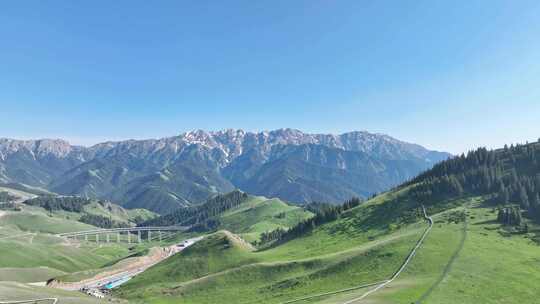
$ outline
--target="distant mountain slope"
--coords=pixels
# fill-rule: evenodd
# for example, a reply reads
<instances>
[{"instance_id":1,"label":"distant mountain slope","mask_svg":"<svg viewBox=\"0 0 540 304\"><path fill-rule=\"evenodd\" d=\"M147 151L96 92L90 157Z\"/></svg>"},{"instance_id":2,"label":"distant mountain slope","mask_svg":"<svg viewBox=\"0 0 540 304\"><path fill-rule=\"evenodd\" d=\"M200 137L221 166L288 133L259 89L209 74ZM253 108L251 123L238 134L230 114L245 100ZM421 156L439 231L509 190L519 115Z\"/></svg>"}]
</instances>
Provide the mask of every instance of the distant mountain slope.
<instances>
[{"instance_id":1,"label":"distant mountain slope","mask_svg":"<svg viewBox=\"0 0 540 304\"><path fill-rule=\"evenodd\" d=\"M44 195L54 195L54 193L41 189L42 188L30 187L30 186L18 183L7 183L5 184L0 184L0 192L5 192L12 196L16 197L15 202L22 202L28 199L33 198L37 196Z\"/></svg>"},{"instance_id":2,"label":"distant mountain slope","mask_svg":"<svg viewBox=\"0 0 540 304\"><path fill-rule=\"evenodd\" d=\"M45 218L48 222L47 216L52 218L56 216L60 218L65 217L71 220L76 220L85 224L105 228L130 227L156 217L156 214L145 209L125 209L120 206L106 201L102 201L74 196L59 196L50 195L35 197L24 201L20 206L21 212L13 212L12 217L16 218L31 215ZM33 224L29 221L28 228L31 228ZM38 223L34 223L35 229L39 227Z\"/></svg>"},{"instance_id":3,"label":"distant mountain slope","mask_svg":"<svg viewBox=\"0 0 540 304\"><path fill-rule=\"evenodd\" d=\"M275 196L285 200L300 202L319 200L338 202L351 195L364 196L384 190L405 180L447 158L449 154L428 150L418 145L402 142L386 135L363 132L352 132L339 135L308 134L292 129L281 129L276 131L254 133L237 130L210 132L198 130L167 138L146 140L132 140L102 143L88 148L70 145L63 140L49 140L21 141L9 139L0 139L0 183L19 182L48 189L63 194L112 199L128 207L152 205L151 209L162 213L187 204L198 203L215 194L229 191L236 187L268 196ZM165 204L163 208L147 200L153 198Z\"/></svg>"},{"instance_id":4,"label":"distant mountain slope","mask_svg":"<svg viewBox=\"0 0 540 304\"><path fill-rule=\"evenodd\" d=\"M246 191L253 194L284 198L296 202L329 202L344 201L354 196L367 197L373 193L383 191L413 177L425 164L419 160L393 160L374 157L364 152L356 151L347 151L340 149L311 144L295 146L290 145L280 146L274 146L266 163L260 167L254 175L244 179L238 178L232 181Z\"/></svg>"},{"instance_id":5,"label":"distant mountain slope","mask_svg":"<svg viewBox=\"0 0 540 304\"><path fill-rule=\"evenodd\" d=\"M50 139L24 141L7 139L0 138L0 181L4 183L11 182L18 182L34 186L45 186L55 178L59 176L71 168L81 163L85 160L83 151L86 149L82 147L72 146L67 142L62 140L48 140Z\"/></svg>"}]
</instances>

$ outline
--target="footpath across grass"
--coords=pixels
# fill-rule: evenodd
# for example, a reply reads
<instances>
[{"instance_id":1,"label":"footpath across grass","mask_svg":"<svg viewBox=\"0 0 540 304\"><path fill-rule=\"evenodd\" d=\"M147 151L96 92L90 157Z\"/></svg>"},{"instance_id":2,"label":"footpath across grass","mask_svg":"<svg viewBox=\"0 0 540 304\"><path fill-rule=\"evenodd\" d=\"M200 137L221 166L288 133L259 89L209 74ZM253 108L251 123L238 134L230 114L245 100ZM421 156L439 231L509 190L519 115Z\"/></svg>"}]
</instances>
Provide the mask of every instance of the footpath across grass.
<instances>
[{"instance_id":1,"label":"footpath across grass","mask_svg":"<svg viewBox=\"0 0 540 304\"><path fill-rule=\"evenodd\" d=\"M447 211L437 217L434 228L415 258L400 278L387 287L369 297L369 303L466 303L474 304L481 303L536 303L535 299L540 298L540 290L536 286L540 279L539 265L540 257L540 247L526 235L503 236L500 232L502 227L495 221L496 215L492 208L483 207L478 204L479 200L474 200L470 209L459 208ZM452 212L467 212L466 238L462 244L465 222L448 221ZM310 303L341 303L336 299L349 297L341 295Z\"/></svg>"}]
</instances>

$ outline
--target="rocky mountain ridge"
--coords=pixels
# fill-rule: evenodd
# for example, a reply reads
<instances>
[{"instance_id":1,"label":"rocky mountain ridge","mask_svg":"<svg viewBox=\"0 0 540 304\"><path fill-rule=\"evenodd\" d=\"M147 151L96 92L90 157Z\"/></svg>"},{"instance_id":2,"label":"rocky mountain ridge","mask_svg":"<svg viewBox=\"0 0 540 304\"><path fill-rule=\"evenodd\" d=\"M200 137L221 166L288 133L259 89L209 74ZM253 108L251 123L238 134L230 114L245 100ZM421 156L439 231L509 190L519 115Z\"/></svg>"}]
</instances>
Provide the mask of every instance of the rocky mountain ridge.
<instances>
[{"instance_id":1,"label":"rocky mountain ridge","mask_svg":"<svg viewBox=\"0 0 540 304\"><path fill-rule=\"evenodd\" d=\"M45 188L59 193L117 200L125 206L145 207L148 200L153 200L153 210L164 212L174 207L204 200L213 193L226 192L236 187L262 195L275 195L285 200L302 201L320 200L339 201L351 194L362 196L385 189L415 175L449 156L447 153L428 150L418 145L404 142L382 134L375 134L363 131L340 134L309 134L293 129L282 129L255 133L240 130L209 131L197 130L183 133L177 136L144 140L130 140L100 143L89 147L76 146L59 139L24 140L0 139L0 182L17 182ZM342 182L336 183L337 179L351 185L332 194L332 188L342 188ZM166 208L156 207L156 202L166 205ZM329 189L323 193L316 189Z\"/></svg>"}]
</instances>

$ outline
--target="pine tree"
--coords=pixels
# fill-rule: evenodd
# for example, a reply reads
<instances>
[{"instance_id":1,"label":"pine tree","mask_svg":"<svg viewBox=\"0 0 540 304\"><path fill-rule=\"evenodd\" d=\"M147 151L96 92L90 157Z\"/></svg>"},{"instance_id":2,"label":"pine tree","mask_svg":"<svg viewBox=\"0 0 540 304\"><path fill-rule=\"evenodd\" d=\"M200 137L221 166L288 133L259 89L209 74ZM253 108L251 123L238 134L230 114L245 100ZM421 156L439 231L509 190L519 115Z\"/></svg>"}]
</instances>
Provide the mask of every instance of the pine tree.
<instances>
[{"instance_id":1,"label":"pine tree","mask_svg":"<svg viewBox=\"0 0 540 304\"><path fill-rule=\"evenodd\" d=\"M522 216L520 211L519 208L513 208L514 217L513 220L513 224L518 226L521 225L522 220Z\"/></svg>"},{"instance_id":2,"label":"pine tree","mask_svg":"<svg viewBox=\"0 0 540 304\"><path fill-rule=\"evenodd\" d=\"M509 200L509 193L503 183L501 183L500 189L498 195L498 201L501 205L505 205L508 204Z\"/></svg>"},{"instance_id":3,"label":"pine tree","mask_svg":"<svg viewBox=\"0 0 540 304\"><path fill-rule=\"evenodd\" d=\"M531 214L531 216L537 220L540 220L540 196L537 192L536 195L533 196L530 206L529 211Z\"/></svg>"},{"instance_id":4,"label":"pine tree","mask_svg":"<svg viewBox=\"0 0 540 304\"><path fill-rule=\"evenodd\" d=\"M523 209L528 210L530 205L526 189L522 186L520 190L519 197L520 201L520 205Z\"/></svg>"},{"instance_id":5,"label":"pine tree","mask_svg":"<svg viewBox=\"0 0 540 304\"><path fill-rule=\"evenodd\" d=\"M497 222L504 223L505 217L505 210L503 209L499 209L498 211L497 218Z\"/></svg>"}]
</instances>

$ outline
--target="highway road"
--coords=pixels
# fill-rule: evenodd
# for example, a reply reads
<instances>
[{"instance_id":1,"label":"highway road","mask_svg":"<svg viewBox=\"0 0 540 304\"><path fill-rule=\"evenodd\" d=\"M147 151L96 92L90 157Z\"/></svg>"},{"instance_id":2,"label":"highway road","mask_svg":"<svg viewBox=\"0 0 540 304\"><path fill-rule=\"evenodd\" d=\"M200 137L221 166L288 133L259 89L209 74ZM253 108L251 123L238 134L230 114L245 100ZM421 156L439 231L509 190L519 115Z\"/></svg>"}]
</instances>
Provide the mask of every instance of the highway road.
<instances>
[{"instance_id":1,"label":"highway road","mask_svg":"<svg viewBox=\"0 0 540 304\"><path fill-rule=\"evenodd\" d=\"M83 231L72 232L56 234L57 236L62 237L74 237L79 236L99 234L114 233L126 232L151 231L184 231L189 229L191 227L181 226L176 226L154 227L146 226L144 227L132 227L120 228L98 229Z\"/></svg>"}]
</instances>

